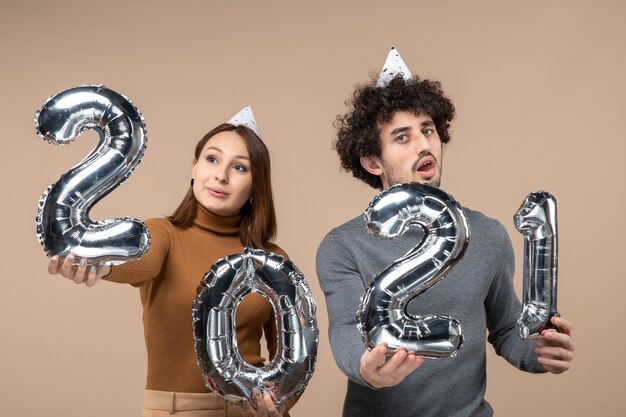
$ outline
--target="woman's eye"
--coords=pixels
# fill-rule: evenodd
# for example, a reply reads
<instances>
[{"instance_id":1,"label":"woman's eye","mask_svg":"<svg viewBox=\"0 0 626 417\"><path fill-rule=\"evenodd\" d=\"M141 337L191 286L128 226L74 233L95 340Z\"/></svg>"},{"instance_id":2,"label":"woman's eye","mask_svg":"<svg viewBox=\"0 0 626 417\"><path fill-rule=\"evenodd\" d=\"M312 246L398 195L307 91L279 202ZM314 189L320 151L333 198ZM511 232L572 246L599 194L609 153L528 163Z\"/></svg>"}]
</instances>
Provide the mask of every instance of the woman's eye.
<instances>
[{"instance_id":1,"label":"woman's eye","mask_svg":"<svg viewBox=\"0 0 626 417\"><path fill-rule=\"evenodd\" d=\"M210 155L206 157L206 160L210 163L216 163L217 161L217 159L213 156Z\"/></svg>"},{"instance_id":2,"label":"woman's eye","mask_svg":"<svg viewBox=\"0 0 626 417\"><path fill-rule=\"evenodd\" d=\"M246 166L242 165L237 165L234 167L236 171L243 172L247 172L248 170L248 168Z\"/></svg>"}]
</instances>

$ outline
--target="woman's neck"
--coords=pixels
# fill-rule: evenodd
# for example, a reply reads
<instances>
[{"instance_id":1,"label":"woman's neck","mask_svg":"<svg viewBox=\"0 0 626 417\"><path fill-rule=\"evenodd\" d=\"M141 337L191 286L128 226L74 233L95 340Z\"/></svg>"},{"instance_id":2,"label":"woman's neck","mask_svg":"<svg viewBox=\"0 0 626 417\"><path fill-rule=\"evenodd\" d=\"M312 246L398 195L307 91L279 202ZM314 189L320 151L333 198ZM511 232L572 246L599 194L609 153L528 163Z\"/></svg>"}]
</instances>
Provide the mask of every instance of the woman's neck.
<instances>
[{"instance_id":1,"label":"woman's neck","mask_svg":"<svg viewBox=\"0 0 626 417\"><path fill-rule=\"evenodd\" d=\"M238 214L227 216L220 216L206 209L205 207L198 203L197 213L194 222L194 227L197 227L203 230L222 235L233 236L239 235L242 216Z\"/></svg>"}]
</instances>

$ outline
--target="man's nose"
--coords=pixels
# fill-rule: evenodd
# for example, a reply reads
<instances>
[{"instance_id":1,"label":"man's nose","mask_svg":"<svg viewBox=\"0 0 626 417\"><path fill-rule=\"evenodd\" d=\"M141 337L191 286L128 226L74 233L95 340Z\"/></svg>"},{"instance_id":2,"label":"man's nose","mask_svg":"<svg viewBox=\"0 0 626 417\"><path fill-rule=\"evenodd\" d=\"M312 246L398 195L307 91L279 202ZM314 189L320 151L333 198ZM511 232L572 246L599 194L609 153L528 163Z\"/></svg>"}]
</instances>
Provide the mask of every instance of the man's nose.
<instances>
[{"instance_id":1,"label":"man's nose","mask_svg":"<svg viewBox=\"0 0 626 417\"><path fill-rule=\"evenodd\" d=\"M427 136L420 134L417 139L416 142L416 152L417 154L421 153L425 151L430 151L432 147L430 142Z\"/></svg>"}]
</instances>

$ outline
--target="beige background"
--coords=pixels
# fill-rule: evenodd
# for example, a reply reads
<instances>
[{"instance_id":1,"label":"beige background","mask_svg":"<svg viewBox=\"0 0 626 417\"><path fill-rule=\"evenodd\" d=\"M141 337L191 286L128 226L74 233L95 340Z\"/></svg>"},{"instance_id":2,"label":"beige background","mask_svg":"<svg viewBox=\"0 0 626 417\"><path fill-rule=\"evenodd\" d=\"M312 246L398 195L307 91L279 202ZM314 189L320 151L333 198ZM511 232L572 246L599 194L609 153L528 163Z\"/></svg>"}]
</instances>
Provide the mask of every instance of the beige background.
<instances>
[{"instance_id":1,"label":"beige background","mask_svg":"<svg viewBox=\"0 0 626 417\"><path fill-rule=\"evenodd\" d=\"M54 147L35 137L33 114L49 95L86 83L101 83L130 97L145 115L150 137L146 155L132 178L93 209L95 219L129 215L145 218L170 214L187 188L193 145L208 130L250 103L273 157L273 181L279 219L278 242L307 276L319 306L320 345L318 369L293 416L340 415L345 379L335 366L328 347L326 307L314 271L315 249L328 230L361 212L376 192L339 170L337 156L331 149L334 117L341 112L355 84L378 72L391 44L397 46L412 71L440 81L457 106L458 117L453 126L453 143L446 149L443 187L465 205L484 212L504 222L514 242L519 270L523 243L510 218L528 192L542 187L558 197L560 213L560 311L574 323L577 352L573 370L560 376L523 374L490 353L487 396L499 416L616 416L625 414L624 297L624 182L626 70L626 7L623 1L440 1L318 2L133 1L111 0L105 2L1 0L0 7L0 117L2 129L2 263L6 268L0 283L0 416L139 416L145 372L145 358L138 292L129 286L101 283L92 290L46 274L46 258L35 237L34 219L37 201L45 188L89 152L96 142L93 132L67 147Z\"/></svg>"}]
</instances>

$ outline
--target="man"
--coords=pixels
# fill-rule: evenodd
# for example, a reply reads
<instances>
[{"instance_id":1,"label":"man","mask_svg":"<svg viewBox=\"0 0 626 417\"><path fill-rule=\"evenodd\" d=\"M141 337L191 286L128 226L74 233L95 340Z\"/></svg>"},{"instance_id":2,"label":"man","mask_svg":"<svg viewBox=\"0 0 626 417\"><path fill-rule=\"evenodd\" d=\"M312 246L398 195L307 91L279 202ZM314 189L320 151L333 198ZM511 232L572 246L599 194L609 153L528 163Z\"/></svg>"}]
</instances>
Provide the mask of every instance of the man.
<instances>
[{"instance_id":1,"label":"man","mask_svg":"<svg viewBox=\"0 0 626 417\"><path fill-rule=\"evenodd\" d=\"M361 215L331 231L322 242L317 252L317 274L326 297L330 326L330 340L336 362L349 379L343 416L490 416L494 413L484 398L486 387L486 355L485 330L496 352L516 367L525 371L561 373L570 367L575 347L570 323L562 318L553 318L552 323L560 330L547 332L536 342L524 341L517 335L516 322L522 309L513 287L514 263L512 245L504 227L495 220L465 208L471 238L464 257L446 278L408 305L408 312L413 315L448 314L458 319L463 327L464 342L456 357L428 360L401 349L386 358L386 346L381 344L368 352L357 329L355 314L366 285L379 271L403 255L420 241L420 230L411 230L392 240L382 240L368 234ZM414 77L393 48L377 83L360 86L354 94L351 112L338 119L338 139L335 144L343 168L374 188L385 189L395 184L414 181L438 187L441 179L443 147L450 139L448 129L455 112L454 106L441 89L439 83Z\"/></svg>"}]
</instances>

